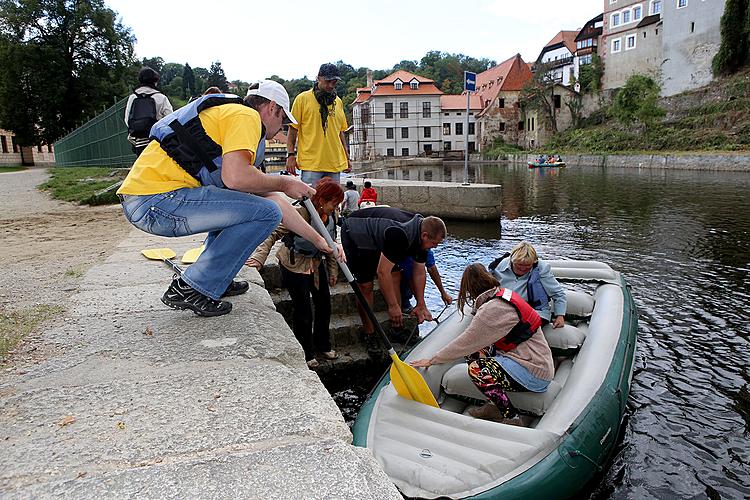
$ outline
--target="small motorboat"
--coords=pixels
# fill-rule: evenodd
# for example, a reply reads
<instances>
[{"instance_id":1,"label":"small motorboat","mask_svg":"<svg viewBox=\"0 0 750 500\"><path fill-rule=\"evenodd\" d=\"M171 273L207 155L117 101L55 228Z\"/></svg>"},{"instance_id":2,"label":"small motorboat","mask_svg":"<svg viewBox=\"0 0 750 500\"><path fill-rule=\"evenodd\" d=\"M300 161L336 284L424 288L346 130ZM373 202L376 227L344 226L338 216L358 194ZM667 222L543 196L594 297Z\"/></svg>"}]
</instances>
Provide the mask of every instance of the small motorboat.
<instances>
[{"instance_id":1,"label":"small motorboat","mask_svg":"<svg viewBox=\"0 0 750 500\"><path fill-rule=\"evenodd\" d=\"M424 498L565 498L575 495L602 467L610 457L618 438L632 379L637 327L637 312L628 286L622 276L605 263L590 261L549 261L555 276L566 287L567 301L566 325L558 330L545 325L544 332L555 358L556 373L545 393L509 392L512 402L526 417L527 427L519 427L470 417L468 409L486 400L470 380L465 360L429 367L421 372L439 404L439 409L398 396L386 372L361 409L353 429L355 445L369 448L390 478L405 496ZM408 354L406 361L429 357L449 342L470 323L471 315L462 316L455 310Z\"/></svg>"}]
</instances>

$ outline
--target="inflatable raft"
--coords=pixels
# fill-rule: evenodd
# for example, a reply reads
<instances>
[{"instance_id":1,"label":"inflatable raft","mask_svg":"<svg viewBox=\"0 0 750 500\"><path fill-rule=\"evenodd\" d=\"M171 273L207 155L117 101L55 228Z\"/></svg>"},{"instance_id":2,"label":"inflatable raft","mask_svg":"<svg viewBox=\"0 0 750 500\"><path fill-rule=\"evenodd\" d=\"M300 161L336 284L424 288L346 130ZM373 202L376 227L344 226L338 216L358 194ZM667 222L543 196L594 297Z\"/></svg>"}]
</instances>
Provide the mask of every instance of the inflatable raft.
<instances>
[{"instance_id":1,"label":"inflatable raft","mask_svg":"<svg viewBox=\"0 0 750 500\"><path fill-rule=\"evenodd\" d=\"M528 162L528 167L530 168L551 167L565 167L567 163L560 161L562 162L548 163Z\"/></svg>"},{"instance_id":2,"label":"inflatable raft","mask_svg":"<svg viewBox=\"0 0 750 500\"><path fill-rule=\"evenodd\" d=\"M440 405L435 408L398 396L386 373L361 409L353 429L355 445L369 448L390 478L405 496L424 498L563 498L575 495L605 464L616 444L632 379L637 326L637 312L629 289L623 277L606 264L592 261L549 261L555 275L566 288L568 307L565 326L557 330L545 325L544 332L555 357L556 373L546 393L517 392L509 394L514 405L527 416L528 427L518 427L473 418L466 412L471 407L486 400L470 381L464 360L420 370ZM410 352L406 360L428 358L467 326L471 317L454 312Z\"/></svg>"}]
</instances>

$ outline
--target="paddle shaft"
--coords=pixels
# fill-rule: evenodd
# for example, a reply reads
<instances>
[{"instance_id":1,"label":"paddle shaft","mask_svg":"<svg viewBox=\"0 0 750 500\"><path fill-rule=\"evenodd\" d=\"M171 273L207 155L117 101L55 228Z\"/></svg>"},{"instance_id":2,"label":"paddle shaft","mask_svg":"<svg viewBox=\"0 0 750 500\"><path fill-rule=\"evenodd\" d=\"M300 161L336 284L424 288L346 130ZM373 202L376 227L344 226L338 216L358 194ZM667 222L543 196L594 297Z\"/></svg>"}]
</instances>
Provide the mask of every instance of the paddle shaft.
<instances>
[{"instance_id":1,"label":"paddle shaft","mask_svg":"<svg viewBox=\"0 0 750 500\"><path fill-rule=\"evenodd\" d=\"M375 329L380 336L388 350L389 355L398 359L390 341L383 330L372 309L366 300L356 280L345 262L338 261L338 264L341 268L357 299L369 318ZM309 198L303 197L302 201L306 208L310 214L312 224L316 231L323 236L331 249L336 252L336 247L328 231L325 227L319 215L312 202Z\"/></svg>"},{"instance_id":2,"label":"paddle shaft","mask_svg":"<svg viewBox=\"0 0 750 500\"><path fill-rule=\"evenodd\" d=\"M183 269L179 266L171 259L163 259L163 261L171 267L177 274L181 276L183 272Z\"/></svg>"}]
</instances>

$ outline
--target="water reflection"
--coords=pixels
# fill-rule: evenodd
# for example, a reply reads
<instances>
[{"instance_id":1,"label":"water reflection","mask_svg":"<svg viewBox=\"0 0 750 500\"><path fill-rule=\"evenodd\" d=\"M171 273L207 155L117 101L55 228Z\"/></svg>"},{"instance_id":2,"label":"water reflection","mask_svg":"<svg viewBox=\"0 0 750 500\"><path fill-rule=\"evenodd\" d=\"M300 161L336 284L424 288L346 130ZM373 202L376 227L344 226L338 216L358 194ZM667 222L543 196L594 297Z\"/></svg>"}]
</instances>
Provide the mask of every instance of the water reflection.
<instances>
[{"instance_id":1,"label":"water reflection","mask_svg":"<svg viewBox=\"0 0 750 500\"><path fill-rule=\"evenodd\" d=\"M629 403L629 417L620 450L599 484L588 494L594 498L682 497L737 498L750 496L750 449L748 442L750 363L750 214L750 174L601 168L528 169L525 165L471 165L470 182L503 185L503 219L495 223L449 223L450 238L435 252L447 289L455 294L463 267L473 261L487 262L523 239L531 241L544 258L602 259L624 274L632 286L640 314L639 341L634 382ZM381 175L386 178L458 182L463 181L463 164L454 166L401 168ZM429 284L427 301L434 311L442 308L438 292Z\"/></svg>"}]
</instances>

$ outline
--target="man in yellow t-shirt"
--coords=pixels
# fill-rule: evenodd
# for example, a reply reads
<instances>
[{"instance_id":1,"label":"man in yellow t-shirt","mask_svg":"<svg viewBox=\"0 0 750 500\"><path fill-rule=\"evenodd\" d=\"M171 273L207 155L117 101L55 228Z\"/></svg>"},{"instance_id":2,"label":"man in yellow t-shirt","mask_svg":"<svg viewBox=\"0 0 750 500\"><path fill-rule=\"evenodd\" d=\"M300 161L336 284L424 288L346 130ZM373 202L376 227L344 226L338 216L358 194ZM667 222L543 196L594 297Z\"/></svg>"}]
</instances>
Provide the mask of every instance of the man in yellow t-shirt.
<instances>
[{"instance_id":1,"label":"man in yellow t-shirt","mask_svg":"<svg viewBox=\"0 0 750 500\"><path fill-rule=\"evenodd\" d=\"M218 316L230 312L232 304L220 298L246 292L249 287L247 281L232 281L250 254L282 221L289 230L312 242L325 253L331 252L324 239L308 224L279 192L293 198L313 195L315 190L291 176L269 176L254 167L262 162L265 137L276 135L284 122L296 122L289 109L289 97L284 87L276 82L266 80L252 86L244 100L229 94L203 96L160 120L151 129L152 140L136 161L119 190L125 215L133 225L149 233L161 236L176 237L207 232L205 251L181 276L176 276L162 298L163 303L177 309L189 309L201 316Z\"/></svg>"},{"instance_id":2,"label":"man in yellow t-shirt","mask_svg":"<svg viewBox=\"0 0 750 500\"><path fill-rule=\"evenodd\" d=\"M330 176L336 183L340 182L340 172L351 172L351 166L346 138L344 132L348 127L341 99L337 96L335 86L341 78L338 69L335 65L328 63L321 65L314 88L301 93L295 98L292 111L298 123L290 125L287 141L287 171L293 175L297 175L296 169L301 169L301 180L313 186L324 176Z\"/></svg>"}]
</instances>

